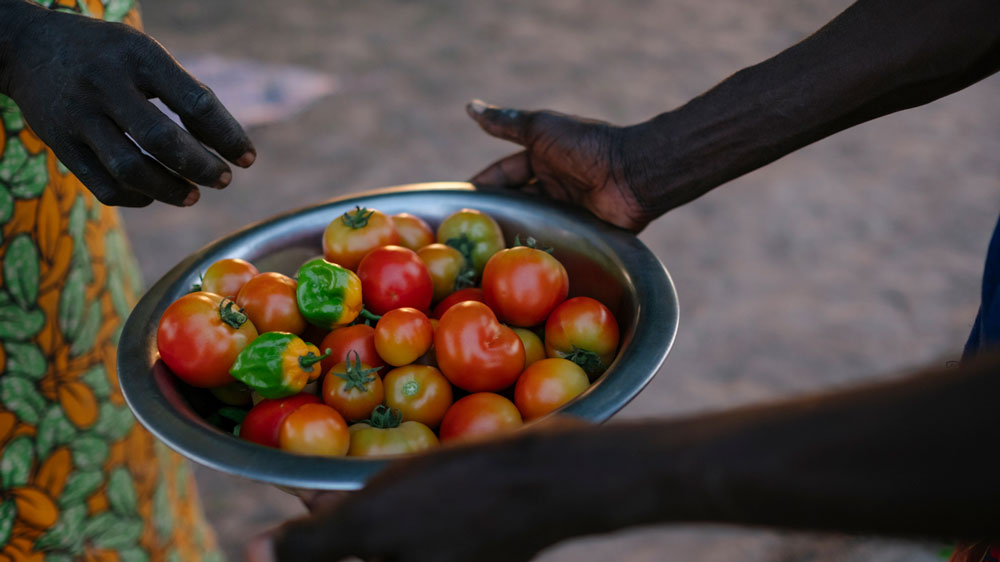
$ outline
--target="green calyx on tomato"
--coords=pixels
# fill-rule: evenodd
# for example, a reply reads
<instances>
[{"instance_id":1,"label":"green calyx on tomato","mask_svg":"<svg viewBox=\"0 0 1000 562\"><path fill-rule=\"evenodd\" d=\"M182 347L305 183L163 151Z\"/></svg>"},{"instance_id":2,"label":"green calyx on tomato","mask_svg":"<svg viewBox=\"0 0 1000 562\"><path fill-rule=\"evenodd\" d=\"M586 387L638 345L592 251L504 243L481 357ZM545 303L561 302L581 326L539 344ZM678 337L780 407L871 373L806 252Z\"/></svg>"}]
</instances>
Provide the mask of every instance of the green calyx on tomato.
<instances>
[{"instance_id":1,"label":"green calyx on tomato","mask_svg":"<svg viewBox=\"0 0 1000 562\"><path fill-rule=\"evenodd\" d=\"M234 329L238 329L249 319L242 308L238 310L233 310L236 302L227 298L223 298L219 304L219 313L222 321Z\"/></svg>"},{"instance_id":2,"label":"green calyx on tomato","mask_svg":"<svg viewBox=\"0 0 1000 562\"><path fill-rule=\"evenodd\" d=\"M472 240L463 232L459 237L449 239L444 243L460 252L464 259L464 265L456 277L453 290L456 291L475 286L478 273L474 263L474 254L478 244Z\"/></svg>"},{"instance_id":3,"label":"green calyx on tomato","mask_svg":"<svg viewBox=\"0 0 1000 562\"><path fill-rule=\"evenodd\" d=\"M397 410L380 405L373 410L371 418L350 426L350 445L347 456L369 457L412 453L422 451L436 446L440 443L432 430L425 424L414 421L401 421L401 413Z\"/></svg>"},{"instance_id":4,"label":"green calyx on tomato","mask_svg":"<svg viewBox=\"0 0 1000 562\"><path fill-rule=\"evenodd\" d=\"M581 367L591 376L598 374L604 371L606 367L598 354L593 351L580 348L574 345L571 352L561 357L575 363Z\"/></svg>"},{"instance_id":5,"label":"green calyx on tomato","mask_svg":"<svg viewBox=\"0 0 1000 562\"><path fill-rule=\"evenodd\" d=\"M353 229L359 229L368 225L368 222L374 211L358 206L357 205L355 210L346 212L342 215L341 220L344 225Z\"/></svg>"},{"instance_id":6,"label":"green calyx on tomato","mask_svg":"<svg viewBox=\"0 0 1000 562\"><path fill-rule=\"evenodd\" d=\"M366 392L370 384L376 380L376 374L382 367L375 367L365 368L357 351L351 350L345 362L345 372L342 373L336 372L329 373L345 381L343 389L345 391L355 388L362 392Z\"/></svg>"},{"instance_id":7,"label":"green calyx on tomato","mask_svg":"<svg viewBox=\"0 0 1000 562\"><path fill-rule=\"evenodd\" d=\"M361 309L361 282L352 271L321 258L316 258L306 263L298 269L296 295L299 311L307 321L321 328L330 329L336 326L349 324L357 317Z\"/></svg>"},{"instance_id":8,"label":"green calyx on tomato","mask_svg":"<svg viewBox=\"0 0 1000 562\"><path fill-rule=\"evenodd\" d=\"M555 248L549 247L537 247L538 241L534 237L530 236L526 238L524 243L520 242L519 234L515 235L513 247L524 246L532 249L536 249L547 253L552 254Z\"/></svg>"},{"instance_id":9,"label":"green calyx on tomato","mask_svg":"<svg viewBox=\"0 0 1000 562\"><path fill-rule=\"evenodd\" d=\"M459 251L465 259L467 264L471 264L473 260L472 254L475 249L476 243L469 238L467 234L463 233L460 236L447 239L445 244Z\"/></svg>"},{"instance_id":10,"label":"green calyx on tomato","mask_svg":"<svg viewBox=\"0 0 1000 562\"><path fill-rule=\"evenodd\" d=\"M486 214L474 209L461 209L444 219L438 228L436 235L436 241L453 247L461 252L468 262L475 268L477 275L481 273L488 259L495 253L504 248L504 237L502 229L494 219Z\"/></svg>"},{"instance_id":11,"label":"green calyx on tomato","mask_svg":"<svg viewBox=\"0 0 1000 562\"><path fill-rule=\"evenodd\" d=\"M305 342L296 335L284 332L268 332L258 337L240 352L230 371L231 375L251 388L264 398L280 398L298 393L308 381L317 378L319 371L314 364L321 362L329 353L321 355L315 346Z\"/></svg>"},{"instance_id":12,"label":"green calyx on tomato","mask_svg":"<svg viewBox=\"0 0 1000 562\"><path fill-rule=\"evenodd\" d=\"M453 291L457 291L475 286L476 282L476 273L475 268L471 266L471 261L467 259L465 265L456 277L453 287Z\"/></svg>"},{"instance_id":13,"label":"green calyx on tomato","mask_svg":"<svg viewBox=\"0 0 1000 562\"><path fill-rule=\"evenodd\" d=\"M390 408L384 405L378 405L372 412L371 417L363 422L374 428L385 429L397 428L402 422L402 415L399 409L394 408Z\"/></svg>"}]
</instances>

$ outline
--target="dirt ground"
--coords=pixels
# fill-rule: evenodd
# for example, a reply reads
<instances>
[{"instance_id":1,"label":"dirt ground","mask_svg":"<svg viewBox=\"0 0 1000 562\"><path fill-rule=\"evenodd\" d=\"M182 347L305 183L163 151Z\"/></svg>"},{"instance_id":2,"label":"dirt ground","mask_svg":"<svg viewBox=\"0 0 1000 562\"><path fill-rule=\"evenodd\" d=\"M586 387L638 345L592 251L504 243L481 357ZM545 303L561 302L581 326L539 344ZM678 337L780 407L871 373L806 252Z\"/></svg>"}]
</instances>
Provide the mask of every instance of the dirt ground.
<instances>
[{"instance_id":1,"label":"dirt ground","mask_svg":"<svg viewBox=\"0 0 1000 562\"><path fill-rule=\"evenodd\" d=\"M638 122L682 103L738 69L774 54L801 39L850 4L849 0L618 0L511 0L504 2L273 0L149 1L144 5L147 30L178 55L216 54L237 59L300 65L337 76L342 90L287 121L251 130L260 158L224 192L205 192L200 203L187 211L158 207L124 213L131 238L150 283L197 248L250 222L337 195L400 183L463 179L514 148L483 134L462 112L470 98L526 108L546 107L622 123ZM956 359L975 314L983 256L1000 204L1000 75L951 97L867 124L818 143L737 180L653 223L640 237L669 268L682 303L679 334L669 359L648 388L615 419L687 415L897 375L918 366ZM940 544L711 526L674 526L642 529L562 544L539 557L546 562L592 560L640 561L939 561ZM270 487L255 485L202 469L198 473L205 507L231 560L238 560L248 534L302 511L295 500Z\"/></svg>"}]
</instances>

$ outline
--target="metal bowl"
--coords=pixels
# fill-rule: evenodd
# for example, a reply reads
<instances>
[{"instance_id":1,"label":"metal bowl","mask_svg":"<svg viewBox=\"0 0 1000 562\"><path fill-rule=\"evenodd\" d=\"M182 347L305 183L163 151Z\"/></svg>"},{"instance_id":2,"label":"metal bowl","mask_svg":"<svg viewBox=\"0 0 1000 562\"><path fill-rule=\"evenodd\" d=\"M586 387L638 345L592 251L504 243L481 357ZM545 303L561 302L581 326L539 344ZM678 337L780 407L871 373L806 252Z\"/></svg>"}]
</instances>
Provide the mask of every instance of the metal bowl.
<instances>
[{"instance_id":1,"label":"metal bowl","mask_svg":"<svg viewBox=\"0 0 1000 562\"><path fill-rule=\"evenodd\" d=\"M408 212L421 217L434 227L450 214L462 208L476 208L494 217L502 225L509 246L516 234L530 235L554 249L554 255L565 265L570 277L570 296L587 295L607 304L619 322L622 340L616 361L587 391L563 407L559 412L593 422L604 422L637 395L658 371L672 346L678 323L678 305L674 286L665 268L646 246L632 234L608 225L580 210L516 193L477 190L467 183L430 183L395 187L337 199L254 224L209 245L182 261L160 280L142 298L125 324L118 352L118 375L125 399L139 421L168 446L196 462L230 474L287 487L323 490L357 490L389 461L301 456L240 440L206 423L196 412L190 399L191 389L176 379L159 359L155 339L157 323L169 304L189 291L206 267L218 259L237 257L252 261L262 271L277 271L292 275L306 259L321 253L321 234L330 221L358 205L373 207L389 214Z\"/></svg>"}]
</instances>

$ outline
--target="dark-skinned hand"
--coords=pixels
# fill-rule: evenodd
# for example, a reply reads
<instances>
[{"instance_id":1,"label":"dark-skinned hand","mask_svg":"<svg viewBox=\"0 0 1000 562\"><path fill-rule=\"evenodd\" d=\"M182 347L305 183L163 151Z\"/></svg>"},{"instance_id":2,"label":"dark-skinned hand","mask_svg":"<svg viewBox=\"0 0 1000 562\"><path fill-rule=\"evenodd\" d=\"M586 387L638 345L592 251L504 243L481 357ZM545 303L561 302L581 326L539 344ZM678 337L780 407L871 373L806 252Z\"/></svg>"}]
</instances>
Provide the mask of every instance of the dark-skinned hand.
<instances>
[{"instance_id":1,"label":"dark-skinned hand","mask_svg":"<svg viewBox=\"0 0 1000 562\"><path fill-rule=\"evenodd\" d=\"M575 435L570 441L586 446L589 426L572 418L556 417L543 420L509 438L472 445L445 446L434 452L394 463L356 493L326 492L300 495L313 515L289 522L251 542L248 552L249 562L331 562L355 556L372 561L416 562L514 562L531 560L540 550L587 527L594 518L587 510L571 507L590 500L575 487L558 485L574 469L572 455L552 455L551 437ZM562 466L539 468L553 459Z\"/></svg>"},{"instance_id":2,"label":"dark-skinned hand","mask_svg":"<svg viewBox=\"0 0 1000 562\"><path fill-rule=\"evenodd\" d=\"M510 188L543 195L582 206L609 223L634 232L640 232L657 214L650 211L638 195L640 187L631 179L639 162L636 151L629 148L637 142L635 128L615 126L605 122L581 118L550 111L528 111L491 106L477 100L467 105L467 112L489 135L522 145L523 150L494 163L470 179L472 183L485 188Z\"/></svg>"},{"instance_id":3,"label":"dark-skinned hand","mask_svg":"<svg viewBox=\"0 0 1000 562\"><path fill-rule=\"evenodd\" d=\"M247 134L209 89L192 77L152 38L129 26L51 10L20 0L0 0L0 12L7 21L0 25L0 92L9 95L20 108L28 125L103 204L142 207L156 200L185 207L199 200L197 184L221 189L230 183L233 175L228 165L208 148L243 168L255 160L255 151ZM187 130L182 129L147 100L157 97L179 115Z\"/></svg>"}]
</instances>

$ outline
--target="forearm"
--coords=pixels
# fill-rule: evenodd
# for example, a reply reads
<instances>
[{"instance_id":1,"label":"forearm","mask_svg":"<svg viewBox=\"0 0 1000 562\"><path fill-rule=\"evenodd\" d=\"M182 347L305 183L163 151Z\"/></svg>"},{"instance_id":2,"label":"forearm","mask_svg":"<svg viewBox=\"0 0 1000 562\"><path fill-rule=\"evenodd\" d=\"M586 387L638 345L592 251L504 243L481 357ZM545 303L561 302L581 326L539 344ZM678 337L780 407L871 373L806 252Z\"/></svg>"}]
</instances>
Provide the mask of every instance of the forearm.
<instances>
[{"instance_id":1,"label":"forearm","mask_svg":"<svg viewBox=\"0 0 1000 562\"><path fill-rule=\"evenodd\" d=\"M537 448L540 473L559 474L566 484L559 493L563 502L582 497L589 509L566 511L586 515L573 520L574 532L586 533L657 522L702 521L883 534L964 538L1000 538L1000 484L995 467L1000 466L1000 411L995 404L1000 392L1000 361L996 355L969 368L934 370L915 377L847 392L681 421L606 426L589 433L576 431Z\"/></svg>"},{"instance_id":2,"label":"forearm","mask_svg":"<svg viewBox=\"0 0 1000 562\"><path fill-rule=\"evenodd\" d=\"M644 162L632 167L629 182L648 206L662 212L691 200L732 179L760 167L810 143L857 124L899 110L924 104L968 86L1000 69L1000 3L995 0L860 0L809 38L766 61L740 71L688 104L633 128L641 134L628 136L636 146L624 149L648 154Z\"/></svg>"},{"instance_id":3,"label":"forearm","mask_svg":"<svg viewBox=\"0 0 1000 562\"><path fill-rule=\"evenodd\" d=\"M11 70L14 60L16 47L25 28L32 24L45 13L45 8L25 0L0 0L0 94L9 94L11 88L10 79Z\"/></svg>"}]
</instances>

